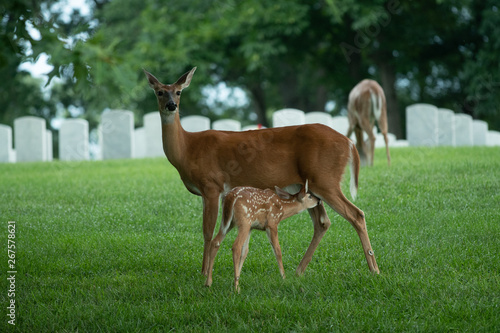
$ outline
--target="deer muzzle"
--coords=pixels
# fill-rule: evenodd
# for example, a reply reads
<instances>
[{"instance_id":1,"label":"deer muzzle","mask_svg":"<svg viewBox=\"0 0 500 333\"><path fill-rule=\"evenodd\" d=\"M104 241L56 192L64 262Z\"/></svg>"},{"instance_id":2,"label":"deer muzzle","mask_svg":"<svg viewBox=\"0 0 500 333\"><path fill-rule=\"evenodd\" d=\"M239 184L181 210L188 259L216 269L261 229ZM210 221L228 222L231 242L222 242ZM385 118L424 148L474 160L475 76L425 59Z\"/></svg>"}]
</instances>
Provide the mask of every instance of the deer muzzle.
<instances>
[{"instance_id":1,"label":"deer muzzle","mask_svg":"<svg viewBox=\"0 0 500 333\"><path fill-rule=\"evenodd\" d=\"M169 111L175 111L177 107L177 104L175 102L171 101L169 101L166 105L166 106Z\"/></svg>"}]
</instances>

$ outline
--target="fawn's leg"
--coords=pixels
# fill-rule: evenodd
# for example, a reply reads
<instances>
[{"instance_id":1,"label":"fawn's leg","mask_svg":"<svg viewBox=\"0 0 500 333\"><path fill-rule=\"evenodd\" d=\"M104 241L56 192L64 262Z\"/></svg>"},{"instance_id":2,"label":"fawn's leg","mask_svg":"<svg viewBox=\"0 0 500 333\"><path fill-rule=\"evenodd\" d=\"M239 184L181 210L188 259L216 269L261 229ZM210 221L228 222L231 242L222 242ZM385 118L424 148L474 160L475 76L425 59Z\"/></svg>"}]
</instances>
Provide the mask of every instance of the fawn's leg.
<instances>
[{"instance_id":1,"label":"fawn's leg","mask_svg":"<svg viewBox=\"0 0 500 333\"><path fill-rule=\"evenodd\" d=\"M248 253L248 246L250 235L250 225L246 224L243 226L239 226L238 232L238 236L236 238L232 248L233 253L234 275L234 281L235 291L239 292L240 290L239 285L239 281L240 275L244 260L245 260Z\"/></svg>"},{"instance_id":2,"label":"fawn's leg","mask_svg":"<svg viewBox=\"0 0 500 333\"><path fill-rule=\"evenodd\" d=\"M282 254L278 238L277 227L267 227L266 232L272 247L277 261L282 278L285 278L285 273L282 261Z\"/></svg>"}]
</instances>

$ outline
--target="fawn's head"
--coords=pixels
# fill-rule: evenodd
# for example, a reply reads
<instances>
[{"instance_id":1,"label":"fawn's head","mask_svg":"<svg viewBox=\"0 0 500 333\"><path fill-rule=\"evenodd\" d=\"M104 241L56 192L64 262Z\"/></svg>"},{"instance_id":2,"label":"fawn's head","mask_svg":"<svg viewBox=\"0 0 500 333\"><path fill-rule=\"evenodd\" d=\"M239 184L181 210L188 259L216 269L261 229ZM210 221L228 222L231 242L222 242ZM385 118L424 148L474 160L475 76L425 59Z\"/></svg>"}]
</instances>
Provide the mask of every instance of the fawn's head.
<instances>
[{"instance_id":1,"label":"fawn's head","mask_svg":"<svg viewBox=\"0 0 500 333\"><path fill-rule=\"evenodd\" d=\"M305 184L297 194L293 195L287 192L276 186L275 189L276 194L282 199L287 200L293 200L298 202L302 204L303 209L307 209L312 208L320 204L321 200L312 194L308 190L308 181L306 180Z\"/></svg>"},{"instance_id":2,"label":"fawn's head","mask_svg":"<svg viewBox=\"0 0 500 333\"><path fill-rule=\"evenodd\" d=\"M158 102L158 106L160 113L172 113L177 112L180 101L180 96L183 89L188 87L195 71L196 67L182 75L175 83L171 84L163 84L154 76L150 73L145 70L143 70L148 80L149 85L154 91Z\"/></svg>"}]
</instances>

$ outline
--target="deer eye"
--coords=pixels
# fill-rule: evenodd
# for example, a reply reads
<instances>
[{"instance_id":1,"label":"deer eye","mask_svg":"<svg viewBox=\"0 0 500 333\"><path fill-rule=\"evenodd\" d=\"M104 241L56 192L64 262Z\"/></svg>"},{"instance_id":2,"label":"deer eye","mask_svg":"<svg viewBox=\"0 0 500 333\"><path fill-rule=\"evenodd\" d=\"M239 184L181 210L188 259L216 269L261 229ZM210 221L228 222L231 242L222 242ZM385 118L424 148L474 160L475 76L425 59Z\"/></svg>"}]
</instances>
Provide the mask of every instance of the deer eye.
<instances>
[{"instance_id":1,"label":"deer eye","mask_svg":"<svg viewBox=\"0 0 500 333\"><path fill-rule=\"evenodd\" d=\"M162 91L158 91L157 94L159 96L161 96L165 93Z\"/></svg>"},{"instance_id":2,"label":"deer eye","mask_svg":"<svg viewBox=\"0 0 500 333\"><path fill-rule=\"evenodd\" d=\"M181 91L177 91L176 93L179 97L181 95Z\"/></svg>"}]
</instances>

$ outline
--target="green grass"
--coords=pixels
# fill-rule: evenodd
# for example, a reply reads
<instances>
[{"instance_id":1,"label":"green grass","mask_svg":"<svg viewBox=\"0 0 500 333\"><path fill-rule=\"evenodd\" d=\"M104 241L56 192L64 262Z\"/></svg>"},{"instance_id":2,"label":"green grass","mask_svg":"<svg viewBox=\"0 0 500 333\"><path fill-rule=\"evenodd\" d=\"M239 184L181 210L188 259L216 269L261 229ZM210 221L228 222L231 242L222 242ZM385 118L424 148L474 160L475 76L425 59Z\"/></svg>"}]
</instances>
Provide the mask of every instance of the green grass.
<instances>
[{"instance_id":1,"label":"green grass","mask_svg":"<svg viewBox=\"0 0 500 333\"><path fill-rule=\"evenodd\" d=\"M242 271L240 295L232 291L233 278L231 246L237 232L231 232L223 243L215 262L213 287L204 288L204 277L200 274L203 242L201 225L202 208L201 199L190 194L183 186L176 171L165 158L74 163L30 163L0 166L0 245L7 249L7 221L16 221L16 327L7 324L7 250L1 251L0 300L2 305L0 331L39 332L185 332L264 331L268 332L453 331L498 331L500 327L500 148L402 148L392 150L392 166L388 169L382 149L376 151L375 167L361 169L357 205L365 212L370 236L381 274L376 277L369 272L358 237L351 225L328 208L332 226L320 244L304 276L296 277L294 272L312 237L312 226L307 212L294 216L280 225L280 239L287 279L282 280L265 232L252 232L249 254Z\"/></svg>"}]
</instances>

